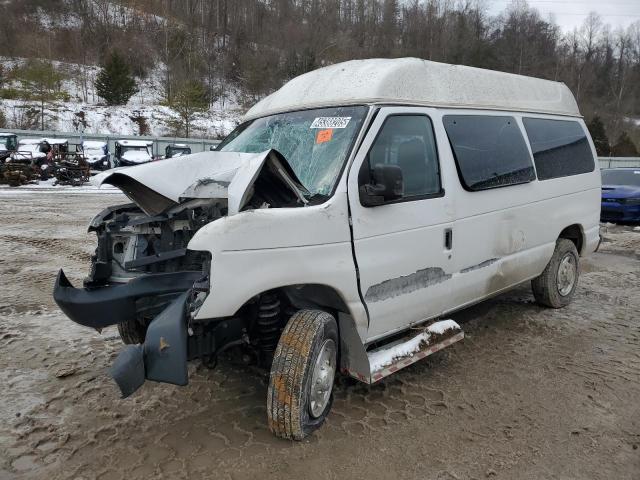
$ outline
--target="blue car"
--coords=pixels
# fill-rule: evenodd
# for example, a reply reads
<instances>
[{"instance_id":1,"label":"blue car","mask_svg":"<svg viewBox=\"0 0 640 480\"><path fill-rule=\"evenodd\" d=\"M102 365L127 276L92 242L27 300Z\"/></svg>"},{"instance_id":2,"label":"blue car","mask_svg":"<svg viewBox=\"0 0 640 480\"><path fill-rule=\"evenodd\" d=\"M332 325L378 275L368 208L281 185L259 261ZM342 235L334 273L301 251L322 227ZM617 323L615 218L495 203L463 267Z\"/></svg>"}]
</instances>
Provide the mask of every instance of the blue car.
<instances>
[{"instance_id":1,"label":"blue car","mask_svg":"<svg viewBox=\"0 0 640 480\"><path fill-rule=\"evenodd\" d=\"M615 168L601 170L602 180L602 189L601 220L612 222L640 222L640 168Z\"/></svg>"}]
</instances>

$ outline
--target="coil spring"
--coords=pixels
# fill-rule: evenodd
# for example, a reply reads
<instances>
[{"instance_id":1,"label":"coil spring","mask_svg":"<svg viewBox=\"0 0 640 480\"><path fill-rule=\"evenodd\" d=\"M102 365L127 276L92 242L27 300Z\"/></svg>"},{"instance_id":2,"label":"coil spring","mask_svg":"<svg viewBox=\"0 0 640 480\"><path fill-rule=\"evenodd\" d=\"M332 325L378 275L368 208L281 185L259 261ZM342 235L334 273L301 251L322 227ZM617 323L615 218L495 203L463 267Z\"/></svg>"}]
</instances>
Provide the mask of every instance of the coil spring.
<instances>
[{"instance_id":1,"label":"coil spring","mask_svg":"<svg viewBox=\"0 0 640 480\"><path fill-rule=\"evenodd\" d=\"M260 299L258 310L257 320L258 346L262 352L274 352L276 348L280 335L280 301L276 294L265 294Z\"/></svg>"}]
</instances>

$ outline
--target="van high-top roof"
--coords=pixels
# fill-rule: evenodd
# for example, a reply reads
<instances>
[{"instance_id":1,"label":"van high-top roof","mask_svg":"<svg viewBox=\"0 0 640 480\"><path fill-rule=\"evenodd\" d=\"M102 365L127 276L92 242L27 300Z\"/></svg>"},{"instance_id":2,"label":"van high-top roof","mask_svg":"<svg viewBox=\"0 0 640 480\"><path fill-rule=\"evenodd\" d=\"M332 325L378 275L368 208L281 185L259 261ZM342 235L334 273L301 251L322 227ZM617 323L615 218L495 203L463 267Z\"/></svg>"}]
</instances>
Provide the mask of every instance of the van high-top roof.
<instances>
[{"instance_id":1,"label":"van high-top roof","mask_svg":"<svg viewBox=\"0 0 640 480\"><path fill-rule=\"evenodd\" d=\"M446 107L456 107L516 111L574 116L581 116L573 94L564 83L507 73L465 66L441 63L412 58L355 60L336 64L306 73L291 80L278 90L260 101L247 112L245 120L282 112L316 107L375 103Z\"/></svg>"}]
</instances>

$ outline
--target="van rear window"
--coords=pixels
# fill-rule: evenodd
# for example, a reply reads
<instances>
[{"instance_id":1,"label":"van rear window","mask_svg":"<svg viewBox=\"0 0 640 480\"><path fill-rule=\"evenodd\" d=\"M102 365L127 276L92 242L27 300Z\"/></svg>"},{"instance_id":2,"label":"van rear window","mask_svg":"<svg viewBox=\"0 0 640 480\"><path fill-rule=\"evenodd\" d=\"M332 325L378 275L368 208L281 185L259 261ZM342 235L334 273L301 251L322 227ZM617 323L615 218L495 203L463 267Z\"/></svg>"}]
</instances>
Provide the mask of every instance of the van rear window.
<instances>
[{"instance_id":1,"label":"van rear window","mask_svg":"<svg viewBox=\"0 0 640 480\"><path fill-rule=\"evenodd\" d=\"M521 131L513 117L505 116L470 115L447 115L442 118L455 158L459 176L463 187L468 190L476 191L525 183L536 179L532 161Z\"/></svg>"},{"instance_id":2,"label":"van rear window","mask_svg":"<svg viewBox=\"0 0 640 480\"><path fill-rule=\"evenodd\" d=\"M579 123L574 121L533 118L524 118L523 122L532 148L538 179L544 180L592 172L595 167L593 155L585 132Z\"/></svg>"}]
</instances>

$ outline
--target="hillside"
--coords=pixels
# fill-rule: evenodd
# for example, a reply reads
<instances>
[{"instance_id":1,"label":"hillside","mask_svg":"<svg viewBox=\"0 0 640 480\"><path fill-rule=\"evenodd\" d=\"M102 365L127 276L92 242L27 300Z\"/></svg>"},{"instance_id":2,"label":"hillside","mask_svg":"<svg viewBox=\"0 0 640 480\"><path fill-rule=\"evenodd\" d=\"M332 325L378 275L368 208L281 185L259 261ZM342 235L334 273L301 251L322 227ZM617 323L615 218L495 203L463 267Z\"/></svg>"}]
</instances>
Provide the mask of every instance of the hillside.
<instances>
[{"instance_id":1,"label":"hillside","mask_svg":"<svg viewBox=\"0 0 640 480\"><path fill-rule=\"evenodd\" d=\"M5 125L12 127L33 121L23 115L34 102L21 90L20 64L37 57L51 63L64 74L53 100L48 102L45 118L51 128L73 128L83 114L90 131L126 129L118 133L134 133L146 124L151 133L179 133L175 104L186 86L200 88L207 108L195 114L193 136L218 136L227 132L238 120L246 107L294 76L330 63L356 58L412 56L438 61L476 66L565 82L573 91L588 122L598 117L604 125L604 150L611 150L625 132L640 145L640 128L631 119L640 118L640 21L625 29L611 30L595 13L587 17L582 28L565 33L522 0L513 0L499 16L490 16L482 1L427 0L423 1L376 0L183 0L6 0L0 3L0 94ZM124 106L104 107L104 99L96 96L94 83L99 68L115 51L126 60L140 90Z\"/></svg>"}]
</instances>

